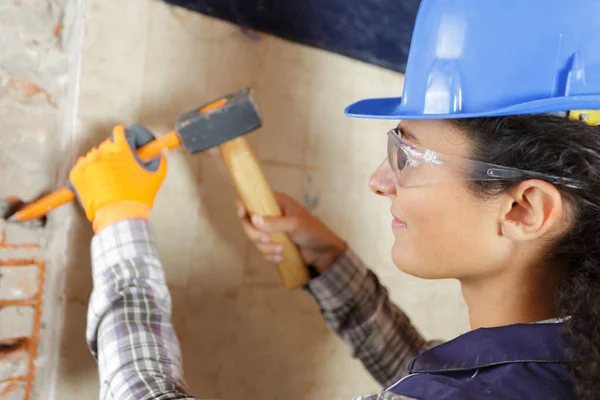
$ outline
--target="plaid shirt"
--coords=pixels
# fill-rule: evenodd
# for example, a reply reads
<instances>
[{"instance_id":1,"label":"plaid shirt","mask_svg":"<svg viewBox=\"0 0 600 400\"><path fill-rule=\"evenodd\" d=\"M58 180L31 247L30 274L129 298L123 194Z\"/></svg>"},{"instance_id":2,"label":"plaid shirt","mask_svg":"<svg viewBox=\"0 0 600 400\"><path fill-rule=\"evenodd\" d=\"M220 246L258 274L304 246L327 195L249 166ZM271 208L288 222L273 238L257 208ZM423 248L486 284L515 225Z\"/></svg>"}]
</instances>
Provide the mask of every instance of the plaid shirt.
<instances>
[{"instance_id":1,"label":"plaid shirt","mask_svg":"<svg viewBox=\"0 0 600 400\"><path fill-rule=\"evenodd\" d=\"M98 363L101 388L100 399L120 400L129 399L197 399L187 393L183 375L179 343L171 322L171 300L162 266L158 256L151 223L141 220L128 220L109 226L94 236L92 243L92 256L94 288L88 308L87 341L91 351ZM375 379L385 386L389 386L407 374L407 364L418 354L435 344L426 342L411 324L406 315L390 302L387 291L352 251L348 249L326 273L311 280L306 289L316 300L328 326L351 347L354 357L358 357Z\"/></svg>"}]
</instances>

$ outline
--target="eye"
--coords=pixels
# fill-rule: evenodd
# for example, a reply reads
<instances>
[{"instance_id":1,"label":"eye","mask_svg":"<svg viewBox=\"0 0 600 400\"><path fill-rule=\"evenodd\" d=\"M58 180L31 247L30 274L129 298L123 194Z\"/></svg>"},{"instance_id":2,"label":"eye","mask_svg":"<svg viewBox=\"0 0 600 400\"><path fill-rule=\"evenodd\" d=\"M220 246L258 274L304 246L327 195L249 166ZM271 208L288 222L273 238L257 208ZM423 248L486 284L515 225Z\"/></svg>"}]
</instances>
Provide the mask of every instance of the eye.
<instances>
[{"instance_id":1,"label":"eye","mask_svg":"<svg viewBox=\"0 0 600 400\"><path fill-rule=\"evenodd\" d=\"M407 162L409 161L408 156L402 149L397 149L396 154L396 161L398 169L401 170L405 167Z\"/></svg>"}]
</instances>

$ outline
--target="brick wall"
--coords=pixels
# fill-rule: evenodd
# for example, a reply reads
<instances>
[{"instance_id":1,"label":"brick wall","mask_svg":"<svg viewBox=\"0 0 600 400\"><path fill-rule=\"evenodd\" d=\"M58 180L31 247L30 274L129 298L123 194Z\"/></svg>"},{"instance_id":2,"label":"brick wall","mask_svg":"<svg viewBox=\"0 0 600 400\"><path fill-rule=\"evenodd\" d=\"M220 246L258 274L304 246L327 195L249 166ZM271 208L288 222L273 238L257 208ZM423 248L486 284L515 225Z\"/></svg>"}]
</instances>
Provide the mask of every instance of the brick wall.
<instances>
[{"instance_id":1,"label":"brick wall","mask_svg":"<svg viewBox=\"0 0 600 400\"><path fill-rule=\"evenodd\" d=\"M26 201L32 200L64 183L65 172L72 161L69 151L65 151L72 135L78 64L78 44L81 40L82 2L61 0L7 0L0 3L0 197L17 196ZM48 399L52 397L52 386L60 322L62 267L60 260L65 251L62 238L68 228L69 209L64 209L57 213L45 228L31 229L0 221L0 399ZM47 273L47 265L52 267L51 273Z\"/></svg>"}]
</instances>

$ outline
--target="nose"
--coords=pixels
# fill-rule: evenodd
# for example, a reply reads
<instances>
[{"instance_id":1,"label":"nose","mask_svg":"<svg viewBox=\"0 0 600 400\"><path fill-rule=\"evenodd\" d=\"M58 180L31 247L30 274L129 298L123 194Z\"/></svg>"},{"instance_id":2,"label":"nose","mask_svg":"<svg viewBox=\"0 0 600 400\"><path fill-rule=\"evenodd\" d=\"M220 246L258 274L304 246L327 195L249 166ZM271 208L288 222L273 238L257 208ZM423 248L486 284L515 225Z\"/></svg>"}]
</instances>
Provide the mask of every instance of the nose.
<instances>
[{"instance_id":1,"label":"nose","mask_svg":"<svg viewBox=\"0 0 600 400\"><path fill-rule=\"evenodd\" d=\"M389 164L386 158L374 172L369 180L369 187L371 191L378 195L390 197L396 195L396 180L393 171L389 165Z\"/></svg>"}]
</instances>

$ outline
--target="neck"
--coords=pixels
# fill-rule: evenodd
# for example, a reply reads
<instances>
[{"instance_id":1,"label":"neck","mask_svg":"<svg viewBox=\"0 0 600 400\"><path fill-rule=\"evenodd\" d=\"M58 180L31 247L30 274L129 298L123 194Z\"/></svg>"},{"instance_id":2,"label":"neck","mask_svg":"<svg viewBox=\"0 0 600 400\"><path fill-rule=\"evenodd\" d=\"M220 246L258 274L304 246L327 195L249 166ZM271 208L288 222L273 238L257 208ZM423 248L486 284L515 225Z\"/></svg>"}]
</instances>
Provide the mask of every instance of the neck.
<instances>
[{"instance_id":1,"label":"neck","mask_svg":"<svg viewBox=\"0 0 600 400\"><path fill-rule=\"evenodd\" d=\"M471 329L502 326L521 323L529 323L557 317L554 301L563 269L546 264L538 265L532 268L511 268L498 275L461 280L463 295L468 306Z\"/></svg>"}]
</instances>

